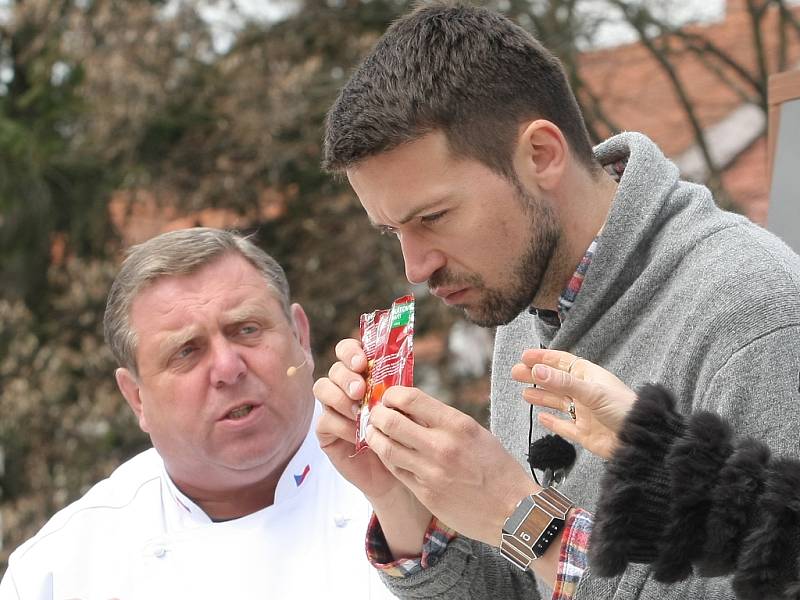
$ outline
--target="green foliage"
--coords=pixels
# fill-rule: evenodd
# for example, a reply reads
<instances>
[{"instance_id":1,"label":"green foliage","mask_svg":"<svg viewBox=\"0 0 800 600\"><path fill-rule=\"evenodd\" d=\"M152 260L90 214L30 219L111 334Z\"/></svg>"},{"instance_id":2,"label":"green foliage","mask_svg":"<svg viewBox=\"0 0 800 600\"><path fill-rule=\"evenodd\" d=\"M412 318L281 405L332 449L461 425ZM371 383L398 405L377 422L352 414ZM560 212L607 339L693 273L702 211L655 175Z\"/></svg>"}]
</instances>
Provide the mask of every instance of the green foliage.
<instances>
[{"instance_id":1,"label":"green foliage","mask_svg":"<svg viewBox=\"0 0 800 600\"><path fill-rule=\"evenodd\" d=\"M92 3L62 2L47 5L15 4L15 26L2 33L13 41L0 44L0 64L11 68L14 76L0 96L0 275L4 282L0 301L0 447L5 458L0 483L4 545L0 559L39 528L46 518L148 443L114 385L112 359L103 344L101 324L105 298L115 267L119 236L110 226L107 206L113 190L160 189L170 201L161 208L177 215L212 206L247 214L264 247L286 266L296 296L312 316L319 372L328 368L335 340L352 334L360 312L385 305L405 290L397 247L375 234L348 189L319 171L319 143L324 115L351 66L406 4L381 1L340 5L309 2L284 22L247 25L224 55L212 52L208 27L186 2L173 17L165 18L154 3L97 1ZM282 207L275 216L262 217L259 211L266 193Z\"/></svg>"},{"instance_id":2,"label":"green foliage","mask_svg":"<svg viewBox=\"0 0 800 600\"><path fill-rule=\"evenodd\" d=\"M59 49L59 22L49 23L55 31L40 30L36 19L20 10L18 27L10 32L10 42L0 47L8 51L7 56L0 56L0 62L14 71L6 94L0 97L0 267L6 297L21 299L38 315L45 310L48 293L46 276L54 234L68 235L75 251L86 256L102 251L107 235L105 203L110 182L109 173L98 156L74 143L75 131L78 122L87 109L79 90L84 78L84 70L80 64L71 64Z\"/></svg>"},{"instance_id":3,"label":"green foliage","mask_svg":"<svg viewBox=\"0 0 800 600\"><path fill-rule=\"evenodd\" d=\"M0 561L50 515L147 443L113 384L113 362L102 342L101 316L123 236L130 242L136 231L112 229L108 208L113 194L128 191L155 198L156 219L166 220L214 208L240 215L263 247L286 267L295 299L303 304L311 319L318 377L329 369L336 340L356 334L359 313L387 305L408 290L397 243L376 234L347 185L320 171L320 144L326 111L355 65L391 21L413 4L405 0L299 0L283 21L246 23L224 54L214 50L213 34L192 1L172 3L178 9L164 14L162 0L30 0L10 4L14 18L0 24L0 71L12 74L0 88L0 415L0 452L6 455L0 479L4 540ZM598 25L582 20L575 0L555 1L514 0L496 3L558 53L580 98L593 104L580 77L575 41ZM442 385L465 410L483 418L483 404L467 405L462 397L485 398L488 392L478 381L463 381L448 370L446 351L419 369L440 370ZM446 333L456 316L432 298L420 298L417 315L418 334ZM141 207L134 200L123 209L131 216ZM601 131L616 129L606 116ZM588 113L603 116L597 104Z\"/></svg>"},{"instance_id":4,"label":"green foliage","mask_svg":"<svg viewBox=\"0 0 800 600\"><path fill-rule=\"evenodd\" d=\"M73 259L63 266L50 268L48 276L50 302L47 320L39 321L21 301L0 300L0 415L0 446L3 450L5 469L0 472L5 546L2 556L33 534L50 514L87 490L90 485L109 474L121 461L147 446L147 441L115 387L113 376L114 362L102 339L102 313L109 284L116 267L110 261Z\"/></svg>"}]
</instances>

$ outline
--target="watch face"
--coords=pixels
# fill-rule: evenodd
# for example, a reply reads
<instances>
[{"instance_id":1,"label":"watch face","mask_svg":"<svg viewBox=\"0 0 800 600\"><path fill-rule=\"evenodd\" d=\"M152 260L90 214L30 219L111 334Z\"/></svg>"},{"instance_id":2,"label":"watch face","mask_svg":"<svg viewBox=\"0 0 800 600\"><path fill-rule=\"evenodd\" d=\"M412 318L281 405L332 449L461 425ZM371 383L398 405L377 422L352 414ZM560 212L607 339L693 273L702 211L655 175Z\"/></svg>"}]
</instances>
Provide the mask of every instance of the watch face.
<instances>
[{"instance_id":1,"label":"watch face","mask_svg":"<svg viewBox=\"0 0 800 600\"><path fill-rule=\"evenodd\" d=\"M515 535L519 529L523 521L527 518L534 507L534 503L530 497L526 496L519 503L510 517L506 521L503 527L503 532L508 534Z\"/></svg>"},{"instance_id":2,"label":"watch face","mask_svg":"<svg viewBox=\"0 0 800 600\"><path fill-rule=\"evenodd\" d=\"M534 554L537 558L541 557L559 533L564 524L563 519L553 519L549 526L542 534L532 549Z\"/></svg>"},{"instance_id":3,"label":"watch face","mask_svg":"<svg viewBox=\"0 0 800 600\"><path fill-rule=\"evenodd\" d=\"M556 538L564 526L566 513L572 505L571 501L553 488L545 488L540 492L522 499L512 514L505 522L502 532L500 550L502 555L521 569L527 569L531 561L541 557Z\"/></svg>"}]
</instances>

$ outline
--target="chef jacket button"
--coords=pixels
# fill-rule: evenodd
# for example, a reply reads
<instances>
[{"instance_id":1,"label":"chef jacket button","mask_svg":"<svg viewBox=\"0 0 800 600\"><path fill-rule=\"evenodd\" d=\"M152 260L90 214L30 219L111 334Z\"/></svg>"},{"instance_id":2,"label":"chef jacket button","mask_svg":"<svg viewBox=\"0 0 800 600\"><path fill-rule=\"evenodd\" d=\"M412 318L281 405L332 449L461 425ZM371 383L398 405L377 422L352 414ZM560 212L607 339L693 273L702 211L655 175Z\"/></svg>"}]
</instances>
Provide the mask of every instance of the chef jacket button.
<instances>
[{"instance_id":1,"label":"chef jacket button","mask_svg":"<svg viewBox=\"0 0 800 600\"><path fill-rule=\"evenodd\" d=\"M160 545L153 547L153 555L157 558L161 558L165 556L167 551L167 550L164 546Z\"/></svg>"},{"instance_id":2,"label":"chef jacket button","mask_svg":"<svg viewBox=\"0 0 800 600\"><path fill-rule=\"evenodd\" d=\"M334 517L334 521L336 526L340 528L345 527L348 523L350 519L341 513L337 513Z\"/></svg>"}]
</instances>

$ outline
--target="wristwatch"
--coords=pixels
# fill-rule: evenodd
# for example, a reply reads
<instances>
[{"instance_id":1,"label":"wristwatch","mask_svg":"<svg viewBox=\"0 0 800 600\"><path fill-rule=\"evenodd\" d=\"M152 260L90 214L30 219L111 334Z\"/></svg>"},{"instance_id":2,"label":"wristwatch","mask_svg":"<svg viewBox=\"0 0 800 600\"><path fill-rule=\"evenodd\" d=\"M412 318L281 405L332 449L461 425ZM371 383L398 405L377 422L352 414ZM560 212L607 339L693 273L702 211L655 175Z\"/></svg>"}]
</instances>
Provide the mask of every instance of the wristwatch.
<instances>
[{"instance_id":1,"label":"wristwatch","mask_svg":"<svg viewBox=\"0 0 800 600\"><path fill-rule=\"evenodd\" d=\"M500 549L501 554L520 569L527 570L532 562L542 556L564 526L567 513L574 503L551 486L520 500L513 512L506 520L502 530Z\"/></svg>"}]
</instances>

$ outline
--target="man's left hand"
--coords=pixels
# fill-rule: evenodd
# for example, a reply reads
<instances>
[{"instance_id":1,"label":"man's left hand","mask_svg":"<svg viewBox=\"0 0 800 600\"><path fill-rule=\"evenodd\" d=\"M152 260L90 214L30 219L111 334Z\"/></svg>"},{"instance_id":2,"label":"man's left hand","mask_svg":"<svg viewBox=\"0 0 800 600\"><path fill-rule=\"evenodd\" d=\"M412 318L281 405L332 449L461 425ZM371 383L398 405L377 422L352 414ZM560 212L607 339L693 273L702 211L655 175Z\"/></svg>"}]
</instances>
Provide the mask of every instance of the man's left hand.
<instances>
[{"instance_id":1,"label":"man's left hand","mask_svg":"<svg viewBox=\"0 0 800 600\"><path fill-rule=\"evenodd\" d=\"M494 436L472 418L414 388L395 386L385 392L383 399L372 411L366 441L383 463L440 520L463 535L495 546L499 545L502 524L523 497L539 489L525 470L502 446Z\"/></svg>"}]
</instances>

